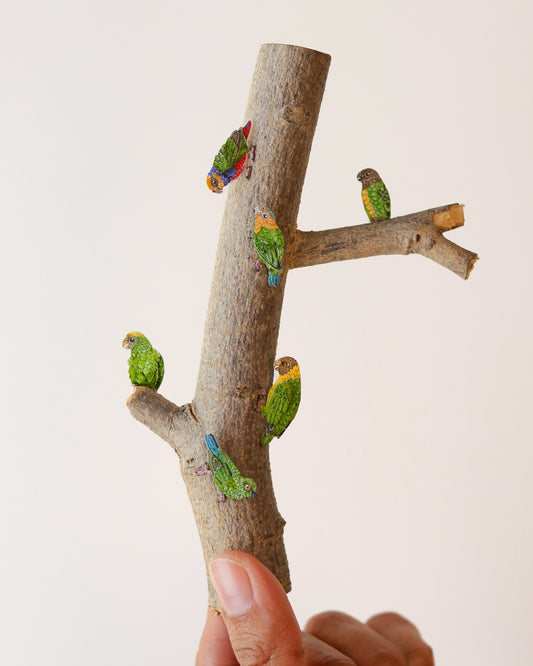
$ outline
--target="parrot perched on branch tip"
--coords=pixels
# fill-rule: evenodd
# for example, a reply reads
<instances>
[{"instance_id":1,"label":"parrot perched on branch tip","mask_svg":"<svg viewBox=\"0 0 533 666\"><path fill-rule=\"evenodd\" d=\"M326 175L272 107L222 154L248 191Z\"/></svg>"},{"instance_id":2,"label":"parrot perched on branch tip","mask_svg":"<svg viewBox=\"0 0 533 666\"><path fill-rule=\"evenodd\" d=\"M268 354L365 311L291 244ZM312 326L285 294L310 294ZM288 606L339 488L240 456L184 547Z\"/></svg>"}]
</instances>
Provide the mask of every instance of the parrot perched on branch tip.
<instances>
[{"instance_id":1,"label":"parrot perched on branch tip","mask_svg":"<svg viewBox=\"0 0 533 666\"><path fill-rule=\"evenodd\" d=\"M129 373L130 379L133 385L144 386L157 390L160 386L164 375L164 363L161 354L156 350L152 346L146 337L140 332L134 331L127 334L122 343L122 347L132 350L128 361L129 365Z\"/></svg>"}]
</instances>

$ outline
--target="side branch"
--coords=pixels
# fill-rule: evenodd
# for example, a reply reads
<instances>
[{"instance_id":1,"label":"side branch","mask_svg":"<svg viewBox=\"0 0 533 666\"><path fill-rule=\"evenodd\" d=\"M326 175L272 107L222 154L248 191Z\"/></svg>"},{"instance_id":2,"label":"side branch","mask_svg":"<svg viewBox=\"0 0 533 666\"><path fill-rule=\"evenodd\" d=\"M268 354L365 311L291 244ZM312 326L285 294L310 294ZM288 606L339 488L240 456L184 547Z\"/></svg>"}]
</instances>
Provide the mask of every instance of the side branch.
<instances>
[{"instance_id":1,"label":"side branch","mask_svg":"<svg viewBox=\"0 0 533 666\"><path fill-rule=\"evenodd\" d=\"M150 388L137 386L128 399L126 403L133 417L150 429L173 447L181 458L184 453L185 444L196 429L201 433L198 421L191 405L178 406L165 398L160 394Z\"/></svg>"},{"instance_id":2,"label":"side branch","mask_svg":"<svg viewBox=\"0 0 533 666\"><path fill-rule=\"evenodd\" d=\"M453 271L463 279L467 279L479 255L455 244L443 236L443 231L452 229L462 225L464 221L462 207L457 204L452 204L389 219L390 220L315 232L296 230L292 238L287 264L290 269L349 259L356 259L380 255L401 254L420 254Z\"/></svg>"}]
</instances>

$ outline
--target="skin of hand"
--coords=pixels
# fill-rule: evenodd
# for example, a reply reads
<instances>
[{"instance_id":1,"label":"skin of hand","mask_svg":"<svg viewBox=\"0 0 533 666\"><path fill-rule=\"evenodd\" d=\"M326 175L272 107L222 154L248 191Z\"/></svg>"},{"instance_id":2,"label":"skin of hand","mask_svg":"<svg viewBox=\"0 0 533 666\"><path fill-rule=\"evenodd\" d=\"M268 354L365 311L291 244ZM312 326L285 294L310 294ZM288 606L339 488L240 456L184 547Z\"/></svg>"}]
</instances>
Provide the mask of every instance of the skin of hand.
<instances>
[{"instance_id":1,"label":"skin of hand","mask_svg":"<svg viewBox=\"0 0 533 666\"><path fill-rule=\"evenodd\" d=\"M209 609L196 660L196 666L346 666L434 666L432 650L422 639L416 627L406 619L395 613L384 613L373 616L365 624L342 612L329 611L313 616L301 631L285 591L272 573L251 555L238 551L227 551L214 558L209 567L212 581L221 601L222 615L217 615Z\"/></svg>"}]
</instances>

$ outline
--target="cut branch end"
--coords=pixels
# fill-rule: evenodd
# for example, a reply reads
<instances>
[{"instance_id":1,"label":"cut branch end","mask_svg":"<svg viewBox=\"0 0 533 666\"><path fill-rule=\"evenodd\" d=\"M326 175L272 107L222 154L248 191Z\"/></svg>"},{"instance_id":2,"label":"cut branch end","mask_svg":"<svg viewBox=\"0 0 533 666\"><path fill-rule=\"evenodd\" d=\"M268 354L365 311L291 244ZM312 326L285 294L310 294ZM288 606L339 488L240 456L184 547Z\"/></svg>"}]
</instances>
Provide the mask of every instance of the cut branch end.
<instances>
[{"instance_id":1,"label":"cut branch end","mask_svg":"<svg viewBox=\"0 0 533 666\"><path fill-rule=\"evenodd\" d=\"M443 211L435 213L432 216L434 226L442 232L450 230L464 225L464 206L461 204L451 204L449 208Z\"/></svg>"}]
</instances>

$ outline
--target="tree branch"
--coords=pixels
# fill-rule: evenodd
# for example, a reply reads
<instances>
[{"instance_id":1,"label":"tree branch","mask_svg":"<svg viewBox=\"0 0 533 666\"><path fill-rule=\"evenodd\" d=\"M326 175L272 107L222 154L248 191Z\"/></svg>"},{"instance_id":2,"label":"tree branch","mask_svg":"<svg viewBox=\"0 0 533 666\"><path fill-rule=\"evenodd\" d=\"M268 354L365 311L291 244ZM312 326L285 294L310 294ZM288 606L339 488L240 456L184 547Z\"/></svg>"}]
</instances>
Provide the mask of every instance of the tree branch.
<instances>
[{"instance_id":1,"label":"tree branch","mask_svg":"<svg viewBox=\"0 0 533 666\"><path fill-rule=\"evenodd\" d=\"M190 404L179 407L152 389L145 387L137 386L126 403L132 415L140 422L145 425L173 447L181 458L187 455L186 445L188 438L192 435L201 435L198 420Z\"/></svg>"},{"instance_id":2,"label":"tree branch","mask_svg":"<svg viewBox=\"0 0 533 666\"><path fill-rule=\"evenodd\" d=\"M260 49L244 120L252 120L250 142L258 147L251 179L239 178L228 187L208 308L197 384L193 402L179 407L149 388L136 388L127 403L132 415L175 448L200 535L206 568L215 555L227 549L245 550L259 559L276 575L286 590L290 590L289 569L283 541L284 521L278 511L270 474L269 448L259 445L266 420L257 410L258 399L265 396L271 386L287 269L379 254L421 253L466 278L477 256L443 238L442 231L462 224L462 207L454 205L416 213L389 221L318 232L296 230L297 214L307 165L330 62L330 55L294 46L267 43ZM216 487L211 478L195 474L209 458L203 437L211 432L244 475L256 480L258 496L237 501L218 502ZM250 260L255 254L253 239L255 205L271 207L288 247L278 288L268 287L265 269L258 272ZM217 610L218 600L208 575L209 604Z\"/></svg>"},{"instance_id":3,"label":"tree branch","mask_svg":"<svg viewBox=\"0 0 533 666\"><path fill-rule=\"evenodd\" d=\"M287 261L289 268L296 268L350 259L356 259L379 255L402 254L420 254L453 271L463 279L467 279L478 257L475 253L458 246L444 237L442 232L460 226L464 223L463 208L456 203L398 217L385 221L314 232L296 230L292 238Z\"/></svg>"}]
</instances>

